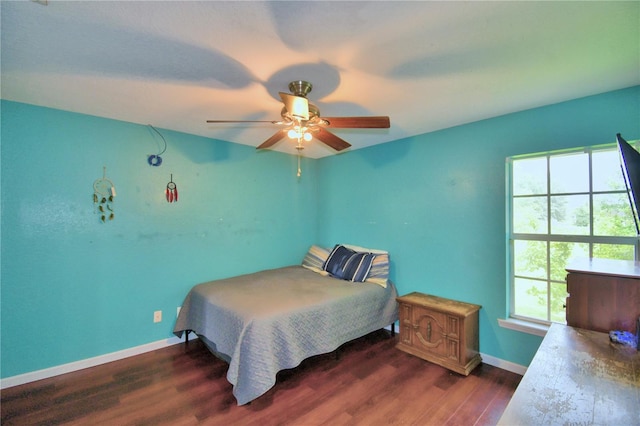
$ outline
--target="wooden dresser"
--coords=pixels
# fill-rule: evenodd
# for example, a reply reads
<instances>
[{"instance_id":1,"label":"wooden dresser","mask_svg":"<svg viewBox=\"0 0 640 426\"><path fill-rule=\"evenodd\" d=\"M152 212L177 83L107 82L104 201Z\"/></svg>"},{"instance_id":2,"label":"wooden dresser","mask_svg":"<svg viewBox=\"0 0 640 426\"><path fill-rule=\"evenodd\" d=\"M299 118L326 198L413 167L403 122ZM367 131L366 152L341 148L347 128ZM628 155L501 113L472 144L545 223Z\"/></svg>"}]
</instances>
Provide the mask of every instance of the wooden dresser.
<instances>
[{"instance_id":1,"label":"wooden dresser","mask_svg":"<svg viewBox=\"0 0 640 426\"><path fill-rule=\"evenodd\" d=\"M478 325L480 305L466 303L415 292L398 298L400 313L400 336L397 348L403 351L440 365L460 374L467 375L482 361L479 352L479 332Z\"/></svg>"},{"instance_id":2,"label":"wooden dresser","mask_svg":"<svg viewBox=\"0 0 640 426\"><path fill-rule=\"evenodd\" d=\"M615 330L622 330L635 333L637 320L640 315L640 263L636 262L593 258L574 262L567 267L567 290L569 294L566 305L566 317L567 325L580 328L604 332Z\"/></svg>"}]
</instances>

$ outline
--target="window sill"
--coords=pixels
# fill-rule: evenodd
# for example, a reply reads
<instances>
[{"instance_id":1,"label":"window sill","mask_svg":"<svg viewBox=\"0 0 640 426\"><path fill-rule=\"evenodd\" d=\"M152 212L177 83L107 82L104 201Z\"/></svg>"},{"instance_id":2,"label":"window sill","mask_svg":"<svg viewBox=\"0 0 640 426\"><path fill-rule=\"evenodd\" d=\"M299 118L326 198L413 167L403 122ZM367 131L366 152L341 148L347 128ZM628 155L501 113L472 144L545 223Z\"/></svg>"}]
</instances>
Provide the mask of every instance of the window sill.
<instances>
[{"instance_id":1,"label":"window sill","mask_svg":"<svg viewBox=\"0 0 640 426\"><path fill-rule=\"evenodd\" d=\"M515 319L511 318L505 319L500 319L499 317L498 322L501 327L517 331L544 337L549 329L549 325L540 324L532 322Z\"/></svg>"}]
</instances>

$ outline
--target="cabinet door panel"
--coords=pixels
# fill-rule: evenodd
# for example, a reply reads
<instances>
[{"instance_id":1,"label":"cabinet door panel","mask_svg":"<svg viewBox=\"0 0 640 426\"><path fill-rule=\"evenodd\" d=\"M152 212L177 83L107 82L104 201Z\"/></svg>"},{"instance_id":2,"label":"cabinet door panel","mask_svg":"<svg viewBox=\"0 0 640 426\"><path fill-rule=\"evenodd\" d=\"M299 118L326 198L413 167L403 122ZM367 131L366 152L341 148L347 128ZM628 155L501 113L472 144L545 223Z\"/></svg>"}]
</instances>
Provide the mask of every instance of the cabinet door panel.
<instances>
[{"instance_id":1,"label":"cabinet door panel","mask_svg":"<svg viewBox=\"0 0 640 426\"><path fill-rule=\"evenodd\" d=\"M408 304L400 304L400 312L399 314L401 323L406 324L411 324L412 322L412 316L411 314L412 310L412 306Z\"/></svg>"},{"instance_id":2,"label":"cabinet door panel","mask_svg":"<svg viewBox=\"0 0 640 426\"><path fill-rule=\"evenodd\" d=\"M400 311L399 315L400 321L400 334L401 342L407 345L411 346L413 339L413 329L412 310L412 306L408 304L400 304Z\"/></svg>"},{"instance_id":3,"label":"cabinet door panel","mask_svg":"<svg viewBox=\"0 0 640 426\"><path fill-rule=\"evenodd\" d=\"M451 338L455 339L459 339L460 333L459 322L459 318L452 316L447 316L447 335Z\"/></svg>"},{"instance_id":4,"label":"cabinet door panel","mask_svg":"<svg viewBox=\"0 0 640 426\"><path fill-rule=\"evenodd\" d=\"M447 339L448 351L448 355L447 353L448 358L453 359L451 360L459 361L460 357L459 356L460 351L459 350L459 342L456 340Z\"/></svg>"},{"instance_id":5,"label":"cabinet door panel","mask_svg":"<svg viewBox=\"0 0 640 426\"><path fill-rule=\"evenodd\" d=\"M445 315L415 306L414 311L414 330L415 338L414 345L417 347L422 347L432 353L444 356L448 353L445 340Z\"/></svg>"}]
</instances>

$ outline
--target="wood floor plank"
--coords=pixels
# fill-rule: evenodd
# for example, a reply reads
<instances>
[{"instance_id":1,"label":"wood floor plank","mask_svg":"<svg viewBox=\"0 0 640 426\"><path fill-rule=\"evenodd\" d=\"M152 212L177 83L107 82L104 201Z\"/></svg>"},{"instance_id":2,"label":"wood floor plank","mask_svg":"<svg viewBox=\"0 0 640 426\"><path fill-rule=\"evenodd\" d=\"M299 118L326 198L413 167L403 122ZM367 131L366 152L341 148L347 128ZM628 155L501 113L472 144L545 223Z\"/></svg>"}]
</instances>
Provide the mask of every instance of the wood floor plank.
<instances>
[{"instance_id":1,"label":"wood floor plank","mask_svg":"<svg viewBox=\"0 0 640 426\"><path fill-rule=\"evenodd\" d=\"M366 410L361 409L354 413L354 418L360 424L412 424L416 416L436 404L445 396L446 392L434 385L441 379L442 375L449 375L448 370L407 354L407 366L393 382L389 383L389 391L383 394L378 395L375 403Z\"/></svg>"},{"instance_id":2,"label":"wood floor plank","mask_svg":"<svg viewBox=\"0 0 640 426\"><path fill-rule=\"evenodd\" d=\"M397 369L389 365L385 365L377 369L376 373L362 380L353 380L351 384L346 383L338 389L325 387L326 391L322 395L318 395L321 400L320 402L308 401L304 409L302 414L293 419L296 423L303 424L323 424L328 422L345 414L348 414L348 419L353 417L353 407L359 407L366 406L371 399L371 395L381 394L385 392L386 384L397 375Z\"/></svg>"},{"instance_id":3,"label":"wood floor plank","mask_svg":"<svg viewBox=\"0 0 640 426\"><path fill-rule=\"evenodd\" d=\"M200 341L196 340L95 367L3 390L0 396L1 425L72 425L116 424L121 425L230 425L234 424L262 426L368 425L389 424L422 425L439 424L489 425L496 423L521 379L519 375L482 364L467 378L396 349L397 336L392 338L387 331L378 331L343 345L337 352L316 356L303 361L298 367L280 372L273 388L250 404L238 406L226 377L228 364L212 355Z\"/></svg>"},{"instance_id":4,"label":"wood floor plank","mask_svg":"<svg viewBox=\"0 0 640 426\"><path fill-rule=\"evenodd\" d=\"M488 425L495 425L501 417L521 379L521 376L515 374L509 375L500 374L503 370L497 369L496 374L499 375L497 381L497 389L495 389L494 397L486 407L482 414L477 420L475 424L479 426Z\"/></svg>"},{"instance_id":5,"label":"wood floor plank","mask_svg":"<svg viewBox=\"0 0 640 426\"><path fill-rule=\"evenodd\" d=\"M445 424L451 425L462 424L472 424L477 423L478 419L483 415L487 408L495 398L500 386L496 372L496 368L482 363L471 375L477 376L482 375L485 380L479 381L477 385L470 391L466 397L467 400L472 400L474 404L466 403L460 404Z\"/></svg>"}]
</instances>

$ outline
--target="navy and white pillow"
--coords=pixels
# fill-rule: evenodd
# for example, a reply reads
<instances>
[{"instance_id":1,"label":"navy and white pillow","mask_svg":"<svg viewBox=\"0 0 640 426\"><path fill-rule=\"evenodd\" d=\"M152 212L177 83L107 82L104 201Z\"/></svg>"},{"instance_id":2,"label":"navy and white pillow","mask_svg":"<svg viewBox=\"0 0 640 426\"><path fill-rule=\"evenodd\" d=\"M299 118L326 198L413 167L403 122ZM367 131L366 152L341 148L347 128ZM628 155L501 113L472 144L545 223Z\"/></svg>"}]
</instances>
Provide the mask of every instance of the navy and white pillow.
<instances>
[{"instance_id":1,"label":"navy and white pillow","mask_svg":"<svg viewBox=\"0 0 640 426\"><path fill-rule=\"evenodd\" d=\"M322 275L330 275L329 271L324 269L328 266L329 270L333 270L334 277L341 279L347 279L353 281L361 282L363 276L368 268L363 282L374 283L386 288L389 277L389 255L387 251L380 250L345 244L340 244L331 249L326 248L316 245L311 245L302 262L302 266ZM327 261L333 253L333 259L330 265L327 265ZM345 269L347 265L347 260L350 260L348 267ZM369 262L373 256L373 259L369 266ZM361 256L351 257L356 254Z\"/></svg>"},{"instance_id":2,"label":"navy and white pillow","mask_svg":"<svg viewBox=\"0 0 640 426\"><path fill-rule=\"evenodd\" d=\"M332 250L322 268L334 277L354 282L363 282L367 279L373 263L376 257L375 253L358 252L344 246L338 243Z\"/></svg>"},{"instance_id":3,"label":"navy and white pillow","mask_svg":"<svg viewBox=\"0 0 640 426\"><path fill-rule=\"evenodd\" d=\"M388 284L390 263L388 251L377 249L372 249L348 244L344 244L344 246L357 252L372 253L376 255L368 276L365 282L374 283L386 288Z\"/></svg>"}]
</instances>

